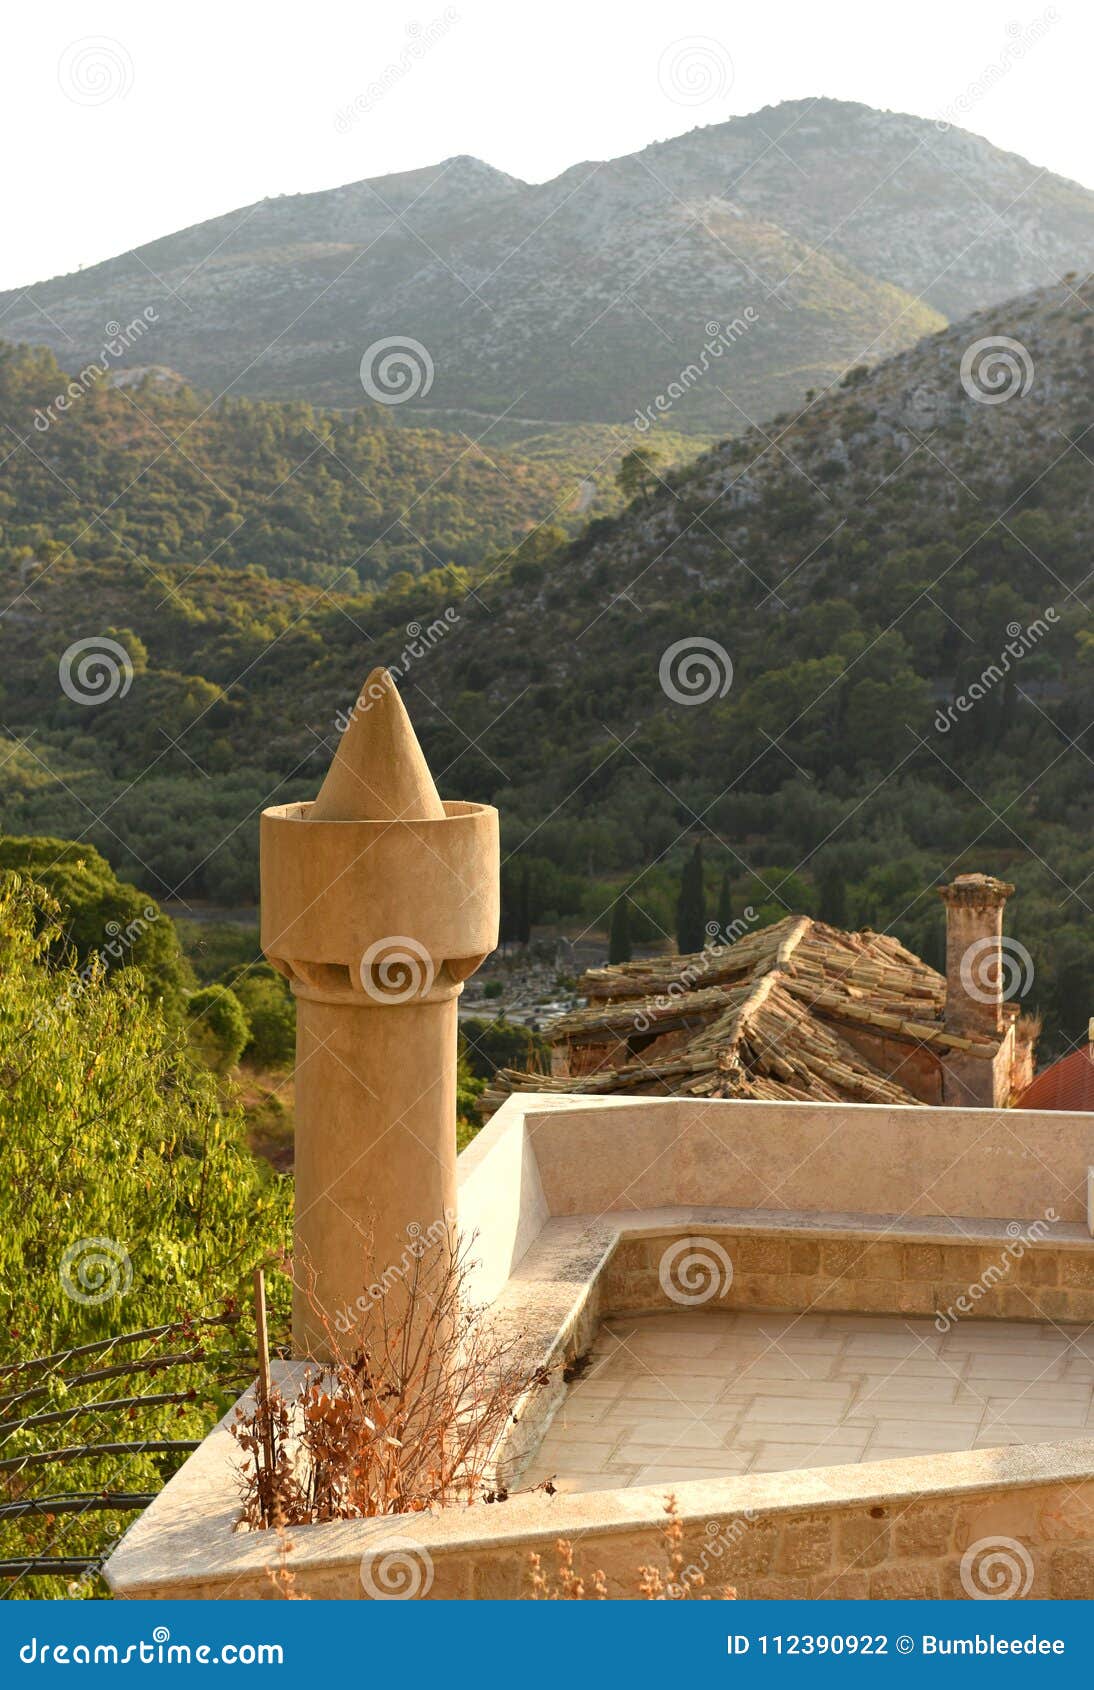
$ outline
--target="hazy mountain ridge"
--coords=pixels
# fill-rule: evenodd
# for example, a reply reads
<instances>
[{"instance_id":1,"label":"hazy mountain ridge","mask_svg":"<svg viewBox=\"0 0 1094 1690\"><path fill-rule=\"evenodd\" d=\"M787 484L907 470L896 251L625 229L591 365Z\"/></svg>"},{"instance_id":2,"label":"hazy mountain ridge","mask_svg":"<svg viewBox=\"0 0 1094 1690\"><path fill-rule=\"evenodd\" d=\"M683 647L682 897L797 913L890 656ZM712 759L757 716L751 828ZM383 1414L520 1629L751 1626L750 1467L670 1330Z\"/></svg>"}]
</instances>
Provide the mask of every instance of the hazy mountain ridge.
<instances>
[{"instance_id":1,"label":"hazy mountain ridge","mask_svg":"<svg viewBox=\"0 0 1094 1690\"><path fill-rule=\"evenodd\" d=\"M107 319L124 322L152 303L160 318L143 354L206 386L348 406L364 403L358 365L368 346L389 335L419 340L433 360L432 384L397 410L400 423L463 409L567 421L624 421L662 392L699 353L712 323L727 324L751 305L757 324L738 340L720 378L684 395L671 412L674 428L734 432L865 360L875 362L959 314L1088 265L1094 255L1094 195L962 131L838 101L794 101L651 146L626 158L574 166L549 183L530 186L470 158L322 192L272 199L203 223L84 272L0 295L0 328L10 337L49 344L69 366L98 349Z\"/></svg>"}]
</instances>

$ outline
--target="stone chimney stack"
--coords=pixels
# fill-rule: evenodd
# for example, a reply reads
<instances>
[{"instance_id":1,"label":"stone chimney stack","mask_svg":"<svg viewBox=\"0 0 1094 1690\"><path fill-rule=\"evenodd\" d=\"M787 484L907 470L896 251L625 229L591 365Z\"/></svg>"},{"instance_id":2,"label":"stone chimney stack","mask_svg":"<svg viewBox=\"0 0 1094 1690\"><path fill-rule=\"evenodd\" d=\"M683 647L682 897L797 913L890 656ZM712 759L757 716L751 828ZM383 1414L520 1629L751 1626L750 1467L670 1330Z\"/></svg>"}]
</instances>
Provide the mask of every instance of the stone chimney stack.
<instances>
[{"instance_id":1,"label":"stone chimney stack","mask_svg":"<svg viewBox=\"0 0 1094 1690\"><path fill-rule=\"evenodd\" d=\"M290 980L297 1003L294 1347L298 1356L327 1356L321 1316L333 1324L344 1309L353 1322L367 1288L412 1259L414 1240L456 1218L456 1003L464 981L497 945L499 914L498 811L486 805L441 801L398 691L386 669L369 675L316 801L266 809L261 820L262 947L270 963Z\"/></svg>"},{"instance_id":2,"label":"stone chimney stack","mask_svg":"<svg viewBox=\"0 0 1094 1690\"><path fill-rule=\"evenodd\" d=\"M982 1040L999 1040L1005 1031L1002 929L1004 908L1015 886L987 875L976 873L957 876L951 884L938 889L946 908L946 973L947 989L945 1022L946 1030Z\"/></svg>"}]
</instances>

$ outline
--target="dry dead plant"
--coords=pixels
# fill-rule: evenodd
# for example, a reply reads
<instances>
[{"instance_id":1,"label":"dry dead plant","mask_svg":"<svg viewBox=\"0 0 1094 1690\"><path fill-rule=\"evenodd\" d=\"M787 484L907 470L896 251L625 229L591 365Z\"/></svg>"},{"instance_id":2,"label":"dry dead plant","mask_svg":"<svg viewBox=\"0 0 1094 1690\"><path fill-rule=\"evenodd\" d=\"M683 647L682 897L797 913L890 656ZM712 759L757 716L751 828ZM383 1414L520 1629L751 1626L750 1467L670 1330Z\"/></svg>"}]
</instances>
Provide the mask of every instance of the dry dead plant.
<instances>
[{"instance_id":1,"label":"dry dead plant","mask_svg":"<svg viewBox=\"0 0 1094 1690\"><path fill-rule=\"evenodd\" d=\"M707 1593L705 1573L701 1566L685 1562L683 1547L683 1528L674 1494L669 1494L664 1505L666 1520L661 1532L665 1565L636 1565L633 1574L635 1594L645 1600L703 1600L736 1599L736 1591L726 1584L718 1593ZM568 1539L559 1539L556 1545L556 1565L552 1571L545 1570L539 1553L529 1554L531 1597L535 1600L607 1600L608 1596L606 1575L600 1568L584 1576L576 1570L573 1544Z\"/></svg>"},{"instance_id":2,"label":"dry dead plant","mask_svg":"<svg viewBox=\"0 0 1094 1690\"><path fill-rule=\"evenodd\" d=\"M497 1445L523 1397L543 1384L548 1376L522 1359L521 1336L503 1338L470 1297L471 1251L447 1227L416 1243L398 1269L391 1269L333 1323L312 1303L333 1359L310 1370L295 1396L287 1397L274 1386L258 1390L253 1408L238 1409L232 1430L244 1455L241 1471L244 1519L250 1526L278 1528L317 1521L396 1514L505 1498L492 1473Z\"/></svg>"}]
</instances>

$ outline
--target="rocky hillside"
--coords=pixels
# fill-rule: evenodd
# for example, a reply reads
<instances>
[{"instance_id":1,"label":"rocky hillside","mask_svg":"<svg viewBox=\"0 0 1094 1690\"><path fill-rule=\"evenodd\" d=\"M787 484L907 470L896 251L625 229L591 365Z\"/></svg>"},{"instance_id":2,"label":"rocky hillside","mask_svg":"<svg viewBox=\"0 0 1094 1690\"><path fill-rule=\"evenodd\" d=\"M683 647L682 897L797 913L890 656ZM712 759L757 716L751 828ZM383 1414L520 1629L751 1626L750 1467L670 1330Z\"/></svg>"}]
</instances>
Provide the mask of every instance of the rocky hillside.
<instances>
[{"instance_id":1,"label":"rocky hillside","mask_svg":"<svg viewBox=\"0 0 1094 1690\"><path fill-rule=\"evenodd\" d=\"M70 365L97 352L108 320L124 325L150 306L158 314L138 353L217 391L299 397L345 407L363 404L362 359L384 397L390 394L371 348L387 338L418 343L400 374L398 420L450 422L505 413L524 422L620 422L667 396L671 425L695 431L737 432L860 362L876 362L954 317L1089 264L1094 256L1094 195L962 130L838 101L805 99L714 125L613 161L581 163L544 185L523 184L473 159L245 207L89 269L0 295L0 313L8 336L48 344ZM719 331L744 322L711 374L673 397L672 385Z\"/></svg>"},{"instance_id":2,"label":"rocky hillside","mask_svg":"<svg viewBox=\"0 0 1094 1690\"><path fill-rule=\"evenodd\" d=\"M665 474L648 497L537 565L515 564L481 592L462 639L435 654L430 679L445 691L478 677L492 709L521 694L519 725L500 724L490 738L514 779L525 746L551 734L560 748L572 738L574 761L555 756L561 786L589 762L639 725L648 758L671 745L664 772L716 786L762 751L765 730L778 740L748 777L776 787L797 772L881 770L932 728L935 708L1004 651L1010 626L1054 615L1044 646L1024 654L970 721L939 731L938 742L987 744L1023 715L1023 690L1076 725L1092 599L1094 530L1090 387L1094 372L1094 283L1071 282L975 315L875 368L852 370L838 390ZM676 640L716 640L733 661L732 685L707 708L684 708L658 673L661 654Z\"/></svg>"}]
</instances>

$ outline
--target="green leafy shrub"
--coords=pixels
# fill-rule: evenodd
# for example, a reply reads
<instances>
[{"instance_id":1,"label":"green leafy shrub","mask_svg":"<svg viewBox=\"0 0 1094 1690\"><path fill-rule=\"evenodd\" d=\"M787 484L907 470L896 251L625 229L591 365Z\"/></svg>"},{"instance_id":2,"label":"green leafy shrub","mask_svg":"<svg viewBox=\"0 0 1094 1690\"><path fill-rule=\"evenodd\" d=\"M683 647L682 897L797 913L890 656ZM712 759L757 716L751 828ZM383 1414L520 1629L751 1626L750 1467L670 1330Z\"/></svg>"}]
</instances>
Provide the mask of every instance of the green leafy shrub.
<instances>
[{"instance_id":1,"label":"green leafy shrub","mask_svg":"<svg viewBox=\"0 0 1094 1690\"><path fill-rule=\"evenodd\" d=\"M0 886L0 1363L5 1364L220 1309L227 1300L246 1308L252 1268L283 1253L290 1234L291 1185L249 1154L238 1110L223 1110L215 1078L193 1062L178 1030L171 1030L135 968L109 973L98 964L84 977L73 963L53 960L63 949L63 918L48 894L11 875ZM192 1388L194 1400L140 1410L140 1417L84 1413L70 1424L26 1428L6 1434L4 1457L109 1439L200 1438L227 1404L223 1368L197 1350L187 1366L171 1370L169 1389ZM4 1500L43 1490L157 1490L179 1457L148 1454L129 1456L123 1465L82 1458L63 1467L0 1475ZM0 1555L94 1553L132 1518L98 1513L0 1522ZM253 1369L253 1331L239 1328L228 1397ZM89 1402L165 1389L136 1379L83 1388ZM288 1282L273 1274L269 1288L275 1331L285 1330ZM48 1398L27 1405L26 1416L75 1399L54 1378ZM62 1581L20 1585L14 1594L63 1594ZM103 1593L90 1582L80 1594Z\"/></svg>"},{"instance_id":2,"label":"green leafy shrub","mask_svg":"<svg viewBox=\"0 0 1094 1690\"><path fill-rule=\"evenodd\" d=\"M549 1047L544 1039L522 1024L509 1021L504 1016L492 1021L470 1017L460 1023L460 1051L472 1078L487 1080L500 1068L510 1067L531 1070L544 1069Z\"/></svg>"},{"instance_id":3,"label":"green leafy shrub","mask_svg":"<svg viewBox=\"0 0 1094 1690\"><path fill-rule=\"evenodd\" d=\"M48 953L53 962L73 954L81 968L97 958L108 973L135 966L146 981L149 992L170 1013L180 1012L190 974L173 924L150 895L119 879L105 858L90 845L46 836L32 837L2 836L0 840L0 871L15 871L30 876L56 900L58 915L48 919L52 934Z\"/></svg>"},{"instance_id":4,"label":"green leafy shrub","mask_svg":"<svg viewBox=\"0 0 1094 1690\"><path fill-rule=\"evenodd\" d=\"M236 1066L251 1036L251 1026L243 1006L233 990L222 984L212 984L191 994L187 1003L188 1031L191 1046L202 1061L215 1073L223 1075Z\"/></svg>"},{"instance_id":5,"label":"green leafy shrub","mask_svg":"<svg viewBox=\"0 0 1094 1690\"><path fill-rule=\"evenodd\" d=\"M291 991L285 979L269 966L260 965L234 978L231 988L249 1023L250 1035L242 1055L265 1067L290 1067L294 1061L296 1017Z\"/></svg>"}]
</instances>

